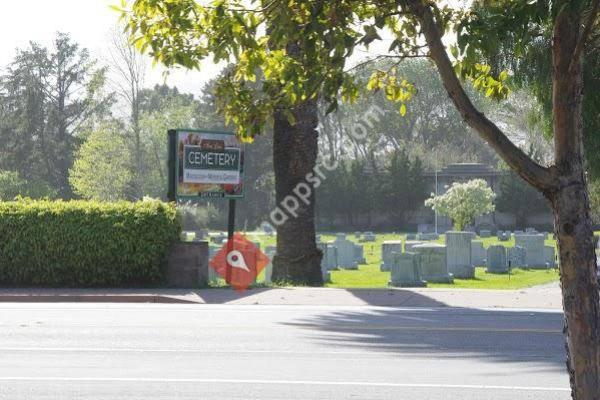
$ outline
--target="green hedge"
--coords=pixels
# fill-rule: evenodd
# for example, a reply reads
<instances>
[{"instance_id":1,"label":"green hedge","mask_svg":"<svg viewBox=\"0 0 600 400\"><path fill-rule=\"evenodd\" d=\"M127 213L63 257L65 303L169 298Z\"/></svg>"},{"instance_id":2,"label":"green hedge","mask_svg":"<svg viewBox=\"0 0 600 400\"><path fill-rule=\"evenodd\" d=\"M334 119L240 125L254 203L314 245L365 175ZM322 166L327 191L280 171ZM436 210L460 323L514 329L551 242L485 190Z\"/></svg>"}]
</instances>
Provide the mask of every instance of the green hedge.
<instances>
[{"instance_id":1,"label":"green hedge","mask_svg":"<svg viewBox=\"0 0 600 400\"><path fill-rule=\"evenodd\" d=\"M164 282L166 261L170 247L179 237L181 224L174 205L152 200L133 203L129 202L59 201L25 199L12 202L0 202L0 286L91 287L126 287L155 285Z\"/></svg>"}]
</instances>

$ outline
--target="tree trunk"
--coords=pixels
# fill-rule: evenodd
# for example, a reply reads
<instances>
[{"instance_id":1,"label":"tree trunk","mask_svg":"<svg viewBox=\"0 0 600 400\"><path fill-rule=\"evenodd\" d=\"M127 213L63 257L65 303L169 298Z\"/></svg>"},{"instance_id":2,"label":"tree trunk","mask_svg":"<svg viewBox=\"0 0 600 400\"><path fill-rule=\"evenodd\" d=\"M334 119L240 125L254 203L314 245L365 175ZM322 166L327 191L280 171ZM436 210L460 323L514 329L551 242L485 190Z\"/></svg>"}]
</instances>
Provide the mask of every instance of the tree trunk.
<instances>
[{"instance_id":1,"label":"tree trunk","mask_svg":"<svg viewBox=\"0 0 600 400\"><path fill-rule=\"evenodd\" d=\"M555 218L555 230L558 240L560 267L560 277L565 317L566 344L568 357L567 364L571 380L573 400L600 400L600 369L600 324L599 295L596 274L596 266L593 242L593 231L589 213L587 189L582 173L579 178L553 195L551 200Z\"/></svg>"},{"instance_id":2,"label":"tree trunk","mask_svg":"<svg viewBox=\"0 0 600 400\"><path fill-rule=\"evenodd\" d=\"M555 230L558 240L568 359L567 364L571 379L572 395L575 400L600 400L600 309L592 226L589 211L589 201L584 166L582 120L582 102L583 90L581 50L587 35L581 35L581 15L572 2L560 1L555 7L560 10L555 18L552 49L553 69L553 124L555 147L555 164L549 168L538 165L513 144L499 128L476 109L464 91L454 71L443 44L441 31L429 6L419 0L409 1L411 10L420 21L431 55L437 66L448 94L467 123L479 133L520 176L543 193L552 203L555 221Z\"/></svg>"},{"instance_id":3,"label":"tree trunk","mask_svg":"<svg viewBox=\"0 0 600 400\"><path fill-rule=\"evenodd\" d=\"M580 17L565 3L564 10L556 17L553 35L553 126L554 130L556 189L547 193L554 211L555 229L558 240L562 291L568 359L567 364L571 379L572 397L577 400L600 400L600 302L596 272L596 260L593 242L593 234L584 164L582 118L583 76L581 59L574 59L574 51L580 39Z\"/></svg>"},{"instance_id":4,"label":"tree trunk","mask_svg":"<svg viewBox=\"0 0 600 400\"><path fill-rule=\"evenodd\" d=\"M306 175L312 173L316 163L318 148L318 134L316 130L318 119L316 99L301 104L290 110L295 120L295 125L290 124L285 114L279 111L274 114L273 164L275 176L276 202L280 209L286 213L287 219L277 226L277 251L273 261L273 280L283 282L296 284L319 285L323 284L320 264L322 253L316 246L315 229L315 197L314 188L306 180ZM293 214L286 209L286 205L295 208ZM310 187L310 193L306 192L306 187ZM302 200L298 193L306 200Z\"/></svg>"}]
</instances>

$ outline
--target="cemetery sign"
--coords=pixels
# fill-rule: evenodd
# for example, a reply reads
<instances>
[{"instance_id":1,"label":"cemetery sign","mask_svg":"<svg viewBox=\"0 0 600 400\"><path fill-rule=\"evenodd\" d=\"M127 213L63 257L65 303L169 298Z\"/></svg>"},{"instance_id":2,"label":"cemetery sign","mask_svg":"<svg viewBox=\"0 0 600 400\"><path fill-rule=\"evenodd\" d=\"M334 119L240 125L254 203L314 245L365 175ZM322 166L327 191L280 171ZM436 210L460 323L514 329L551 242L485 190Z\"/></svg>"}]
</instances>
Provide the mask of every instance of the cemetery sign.
<instances>
[{"instance_id":1,"label":"cemetery sign","mask_svg":"<svg viewBox=\"0 0 600 400\"><path fill-rule=\"evenodd\" d=\"M225 132L183 129L169 130L169 179L169 196L172 200L216 197L225 198L243 198L244 146L232 132Z\"/></svg>"}]
</instances>

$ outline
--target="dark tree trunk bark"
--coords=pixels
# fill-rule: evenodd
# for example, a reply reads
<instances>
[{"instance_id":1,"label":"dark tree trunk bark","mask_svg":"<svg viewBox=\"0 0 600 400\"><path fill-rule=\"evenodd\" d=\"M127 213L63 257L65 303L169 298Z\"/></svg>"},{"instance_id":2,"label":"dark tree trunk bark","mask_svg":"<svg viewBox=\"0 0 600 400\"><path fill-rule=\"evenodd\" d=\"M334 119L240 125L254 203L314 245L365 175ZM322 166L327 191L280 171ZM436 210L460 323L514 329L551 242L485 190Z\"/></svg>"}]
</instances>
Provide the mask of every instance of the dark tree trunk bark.
<instances>
[{"instance_id":1,"label":"dark tree trunk bark","mask_svg":"<svg viewBox=\"0 0 600 400\"><path fill-rule=\"evenodd\" d=\"M273 260L273 280L287 283L313 285L323 285L320 265L322 254L316 246L315 229L315 196L314 189L306 179L307 174L312 173L316 163L318 148L318 133L316 129L318 122L317 105L316 100L310 100L291 109L296 124L290 124L284 112L275 112L274 120L273 162L275 177L276 201L281 210L286 213L287 219L284 223L277 226L277 253ZM294 212L297 216L292 215L286 208L286 204L297 208ZM306 187L310 187L310 193L305 192ZM298 194L299 192L306 201L302 200Z\"/></svg>"}]
</instances>

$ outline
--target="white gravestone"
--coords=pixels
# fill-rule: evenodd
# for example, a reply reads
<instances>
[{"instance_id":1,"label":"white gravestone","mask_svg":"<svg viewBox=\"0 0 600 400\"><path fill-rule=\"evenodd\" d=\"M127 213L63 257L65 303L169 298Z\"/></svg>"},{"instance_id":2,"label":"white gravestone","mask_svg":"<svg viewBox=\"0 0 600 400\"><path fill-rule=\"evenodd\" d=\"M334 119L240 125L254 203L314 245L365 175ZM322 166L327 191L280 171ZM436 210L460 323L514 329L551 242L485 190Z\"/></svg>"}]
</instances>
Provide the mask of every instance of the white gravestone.
<instances>
[{"instance_id":1,"label":"white gravestone","mask_svg":"<svg viewBox=\"0 0 600 400\"><path fill-rule=\"evenodd\" d=\"M556 267L556 263L555 250L554 246L545 246L544 249L544 254L546 262L546 265L551 268L552 268Z\"/></svg>"},{"instance_id":2,"label":"white gravestone","mask_svg":"<svg viewBox=\"0 0 600 400\"><path fill-rule=\"evenodd\" d=\"M507 260L510 268L527 268L526 252L525 248L519 246L515 246L507 249Z\"/></svg>"},{"instance_id":3,"label":"white gravestone","mask_svg":"<svg viewBox=\"0 0 600 400\"><path fill-rule=\"evenodd\" d=\"M420 255L421 275L422 279L428 282L439 283L453 283L453 277L448 270L446 255L446 247L447 246L435 243L427 243L413 246L413 251Z\"/></svg>"},{"instance_id":4,"label":"white gravestone","mask_svg":"<svg viewBox=\"0 0 600 400\"><path fill-rule=\"evenodd\" d=\"M470 232L448 231L445 237L446 242L447 258L448 270L455 278L464 279L469 279L474 278L474 267L471 258L471 247L472 235Z\"/></svg>"},{"instance_id":5,"label":"white gravestone","mask_svg":"<svg viewBox=\"0 0 600 400\"><path fill-rule=\"evenodd\" d=\"M354 248L355 244L347 239L346 240L346 235L342 233L338 233L336 236L336 239L333 244L337 248L338 264L339 268L350 269L354 270L358 268L358 264L355 259L355 252Z\"/></svg>"},{"instance_id":6,"label":"white gravestone","mask_svg":"<svg viewBox=\"0 0 600 400\"><path fill-rule=\"evenodd\" d=\"M526 252L526 263L529 268L546 268L546 260L544 252L544 237L540 234L515 234L515 245L525 248Z\"/></svg>"},{"instance_id":7,"label":"white gravestone","mask_svg":"<svg viewBox=\"0 0 600 400\"><path fill-rule=\"evenodd\" d=\"M479 241L471 241L471 262L473 266L484 266L486 261L486 251L483 245L483 242Z\"/></svg>"},{"instance_id":8,"label":"white gravestone","mask_svg":"<svg viewBox=\"0 0 600 400\"><path fill-rule=\"evenodd\" d=\"M421 287L426 286L426 282L421 279L420 266L420 255L413 253L402 253L394 251L390 255L392 259L390 268L391 274L389 285L396 287Z\"/></svg>"},{"instance_id":9,"label":"white gravestone","mask_svg":"<svg viewBox=\"0 0 600 400\"><path fill-rule=\"evenodd\" d=\"M508 272L507 256L505 247L501 245L490 245L487 250L487 273L504 273Z\"/></svg>"},{"instance_id":10,"label":"white gravestone","mask_svg":"<svg viewBox=\"0 0 600 400\"><path fill-rule=\"evenodd\" d=\"M413 251L413 247L417 245L424 244L424 242L420 241L408 240L405 242L404 251L407 252L411 252Z\"/></svg>"},{"instance_id":11,"label":"white gravestone","mask_svg":"<svg viewBox=\"0 0 600 400\"><path fill-rule=\"evenodd\" d=\"M338 269L337 258L337 248L333 244L329 243L318 243L317 246L323 253L321 263L322 267L323 266L329 271Z\"/></svg>"},{"instance_id":12,"label":"white gravestone","mask_svg":"<svg viewBox=\"0 0 600 400\"><path fill-rule=\"evenodd\" d=\"M389 241L383 241L381 248L381 259L382 263L380 265L380 271L390 271L391 266L393 261L392 254L393 252L402 253L402 240L391 240Z\"/></svg>"}]
</instances>

